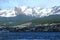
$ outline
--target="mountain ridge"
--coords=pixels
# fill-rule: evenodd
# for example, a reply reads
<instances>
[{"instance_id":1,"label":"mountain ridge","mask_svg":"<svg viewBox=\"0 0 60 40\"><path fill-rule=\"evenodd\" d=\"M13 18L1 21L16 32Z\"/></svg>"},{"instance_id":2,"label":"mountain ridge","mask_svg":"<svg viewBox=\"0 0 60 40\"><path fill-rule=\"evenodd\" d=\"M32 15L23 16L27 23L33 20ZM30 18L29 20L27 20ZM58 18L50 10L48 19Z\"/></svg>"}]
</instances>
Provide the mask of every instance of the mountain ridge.
<instances>
[{"instance_id":1,"label":"mountain ridge","mask_svg":"<svg viewBox=\"0 0 60 40\"><path fill-rule=\"evenodd\" d=\"M39 8L41 7L34 8L23 6L20 7L15 7L14 9L10 10L0 10L0 17L15 17L19 15L23 15L35 17L43 17L51 15L55 15L58 14L59 16L60 12L59 14L57 13L60 9L60 7L57 8L56 6L54 10L54 8Z\"/></svg>"},{"instance_id":2,"label":"mountain ridge","mask_svg":"<svg viewBox=\"0 0 60 40\"><path fill-rule=\"evenodd\" d=\"M43 17L51 18L53 18L48 16L54 15L57 16L55 15L60 15L60 6L56 6L50 9L51 8L47 9L49 8L43 8L37 7L36 9L34 6L34 8L23 6L24 7L20 6L22 7L16 7L13 9L9 10L5 10L1 9L0 12L0 21L3 22L23 22L33 20L40 18L45 18Z\"/></svg>"}]
</instances>

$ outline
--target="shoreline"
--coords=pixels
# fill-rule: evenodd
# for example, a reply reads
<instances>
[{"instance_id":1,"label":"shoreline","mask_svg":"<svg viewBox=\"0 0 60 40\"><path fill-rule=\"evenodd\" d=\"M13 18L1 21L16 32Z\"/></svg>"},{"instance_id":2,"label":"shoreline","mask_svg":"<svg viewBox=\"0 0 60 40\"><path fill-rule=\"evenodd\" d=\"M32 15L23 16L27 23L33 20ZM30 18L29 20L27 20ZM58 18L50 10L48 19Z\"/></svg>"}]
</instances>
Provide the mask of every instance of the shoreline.
<instances>
[{"instance_id":1,"label":"shoreline","mask_svg":"<svg viewBox=\"0 0 60 40\"><path fill-rule=\"evenodd\" d=\"M5 29L11 32L60 32L60 23L51 23L53 24L49 24L37 25L32 25L23 27L23 28L11 26L6 27L4 26L0 26L0 30L4 30Z\"/></svg>"}]
</instances>

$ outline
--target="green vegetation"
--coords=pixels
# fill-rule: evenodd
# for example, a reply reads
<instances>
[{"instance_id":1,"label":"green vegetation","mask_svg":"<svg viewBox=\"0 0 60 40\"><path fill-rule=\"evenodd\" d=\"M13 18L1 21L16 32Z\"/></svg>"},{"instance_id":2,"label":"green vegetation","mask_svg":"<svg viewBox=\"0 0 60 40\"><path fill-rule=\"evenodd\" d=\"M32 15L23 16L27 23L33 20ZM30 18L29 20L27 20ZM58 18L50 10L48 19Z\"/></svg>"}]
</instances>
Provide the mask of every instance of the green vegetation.
<instances>
[{"instance_id":1,"label":"green vegetation","mask_svg":"<svg viewBox=\"0 0 60 40\"><path fill-rule=\"evenodd\" d=\"M46 24L47 22L47 24L56 23L60 23L60 18L58 17L47 17L49 18L45 17L47 18L39 18L34 20L22 22L1 22L0 20L0 26L14 26L19 25L25 23L32 22L32 25L42 24Z\"/></svg>"},{"instance_id":2,"label":"green vegetation","mask_svg":"<svg viewBox=\"0 0 60 40\"><path fill-rule=\"evenodd\" d=\"M34 20L33 19L32 24L36 24L34 25L39 24L44 24L49 23L47 24L56 23L60 23L60 18L51 18L53 19L47 18L42 18L38 19Z\"/></svg>"},{"instance_id":3,"label":"green vegetation","mask_svg":"<svg viewBox=\"0 0 60 40\"><path fill-rule=\"evenodd\" d=\"M20 25L22 23L18 22L0 22L0 26L11 26Z\"/></svg>"}]
</instances>

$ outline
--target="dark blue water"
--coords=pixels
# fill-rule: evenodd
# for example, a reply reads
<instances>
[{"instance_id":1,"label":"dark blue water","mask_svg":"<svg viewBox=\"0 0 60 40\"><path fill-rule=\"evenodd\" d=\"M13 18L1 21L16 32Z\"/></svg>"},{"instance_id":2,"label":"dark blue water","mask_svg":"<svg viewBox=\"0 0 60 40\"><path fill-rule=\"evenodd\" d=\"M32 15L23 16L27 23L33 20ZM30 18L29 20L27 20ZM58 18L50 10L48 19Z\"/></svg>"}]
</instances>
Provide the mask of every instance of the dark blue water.
<instances>
[{"instance_id":1,"label":"dark blue water","mask_svg":"<svg viewBox=\"0 0 60 40\"><path fill-rule=\"evenodd\" d=\"M0 31L0 40L24 40L22 39L26 40L30 40L28 39L35 40L60 40L60 32L12 32L6 31L2 30L4 31Z\"/></svg>"}]
</instances>

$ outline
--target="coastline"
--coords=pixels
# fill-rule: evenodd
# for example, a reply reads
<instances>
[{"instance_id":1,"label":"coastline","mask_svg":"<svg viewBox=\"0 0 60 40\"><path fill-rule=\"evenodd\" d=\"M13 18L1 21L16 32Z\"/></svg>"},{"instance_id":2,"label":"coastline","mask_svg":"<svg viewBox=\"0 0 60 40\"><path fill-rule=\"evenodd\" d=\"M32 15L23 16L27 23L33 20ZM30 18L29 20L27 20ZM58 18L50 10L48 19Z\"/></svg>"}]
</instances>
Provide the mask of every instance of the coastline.
<instances>
[{"instance_id":1,"label":"coastline","mask_svg":"<svg viewBox=\"0 0 60 40\"><path fill-rule=\"evenodd\" d=\"M8 27L5 27L5 26L0 26L0 30L3 30L5 29L11 32L60 32L60 23L52 23L52 24L40 24L40 25L32 25L30 24L29 26L28 23L25 23L23 27L23 24L19 26L8 26ZM28 25L28 26L27 25Z\"/></svg>"}]
</instances>

